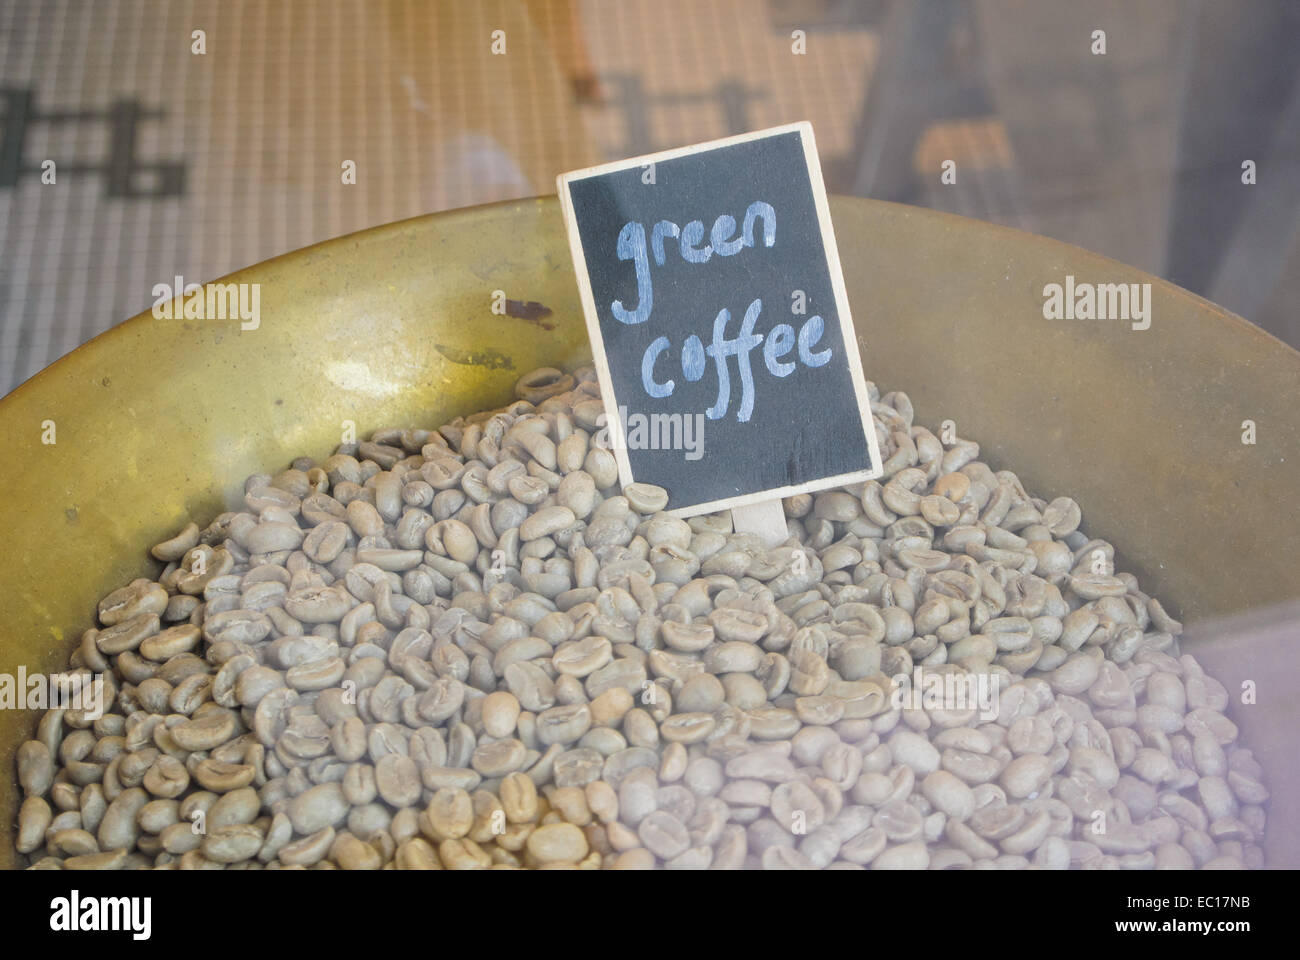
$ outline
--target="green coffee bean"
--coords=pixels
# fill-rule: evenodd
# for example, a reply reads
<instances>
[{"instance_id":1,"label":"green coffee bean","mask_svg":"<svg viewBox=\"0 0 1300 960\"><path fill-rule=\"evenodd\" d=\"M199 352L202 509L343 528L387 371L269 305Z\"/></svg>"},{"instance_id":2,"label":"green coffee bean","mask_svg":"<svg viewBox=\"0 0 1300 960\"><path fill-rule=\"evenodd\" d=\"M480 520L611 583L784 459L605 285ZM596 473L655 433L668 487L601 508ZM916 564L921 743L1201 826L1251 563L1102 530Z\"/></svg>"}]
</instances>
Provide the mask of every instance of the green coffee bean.
<instances>
[{"instance_id":1,"label":"green coffee bean","mask_svg":"<svg viewBox=\"0 0 1300 960\"><path fill-rule=\"evenodd\" d=\"M621 489L614 455L598 443L599 391L594 372L545 369L522 377L516 404L446 423L439 432L383 430L327 459L248 479L243 507L202 530L194 522L150 551L170 566L158 581L138 579L100 601L99 628L81 633L76 666L108 678L108 714L51 710L16 758L25 799L18 817L18 852L38 855L40 868L515 868L803 869L1259 865L1268 794L1259 765L1239 744L1226 689L1176 649L1181 626L1114 566L1114 548L1079 532L1083 511L1071 498L1033 499L1015 475L980 464L978 444L916 428L907 395L868 389L887 467L882 481L786 500L792 542L771 550L721 516L668 517L668 490L638 482ZM992 701L958 702L951 684L985 682ZM896 706L900 674L921 685L916 704ZM1093 843L1094 814L1117 809L1120 822ZM938 702L921 697L928 678L950 684Z\"/></svg>"}]
</instances>

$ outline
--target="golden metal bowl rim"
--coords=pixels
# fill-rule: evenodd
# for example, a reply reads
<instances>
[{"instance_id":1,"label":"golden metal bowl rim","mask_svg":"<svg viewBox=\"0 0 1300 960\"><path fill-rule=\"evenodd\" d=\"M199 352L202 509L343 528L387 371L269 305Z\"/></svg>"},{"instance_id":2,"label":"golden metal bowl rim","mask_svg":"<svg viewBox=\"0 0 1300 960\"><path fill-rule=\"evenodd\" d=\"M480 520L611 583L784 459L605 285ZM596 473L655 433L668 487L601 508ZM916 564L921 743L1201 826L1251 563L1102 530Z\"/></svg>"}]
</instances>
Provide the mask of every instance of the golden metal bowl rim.
<instances>
[{"instance_id":1,"label":"golden metal bowl rim","mask_svg":"<svg viewBox=\"0 0 1300 960\"><path fill-rule=\"evenodd\" d=\"M1137 270L1146 280L1168 292L1211 310L1242 333L1259 338L1294 355L1300 362L1300 351L1268 331L1222 306L1155 274L1147 273L1101 253L1061 240L1013 227L920 206L832 193L830 198L834 208L846 204L863 204L906 209L910 215L950 225L954 228L1006 234L1044 242L1096 260L1111 263L1128 271ZM243 267L204 283L234 282L243 274L262 271L271 265L287 263L310 254L335 249L361 238L375 239L430 221L506 210L529 204L558 205L558 198L552 194L497 201L412 216L328 238ZM134 330L132 326L156 320L151 307L105 330L69 351L18 385L0 399L1 403L33 384L50 371L55 370L77 351L96 343L119 337Z\"/></svg>"}]
</instances>

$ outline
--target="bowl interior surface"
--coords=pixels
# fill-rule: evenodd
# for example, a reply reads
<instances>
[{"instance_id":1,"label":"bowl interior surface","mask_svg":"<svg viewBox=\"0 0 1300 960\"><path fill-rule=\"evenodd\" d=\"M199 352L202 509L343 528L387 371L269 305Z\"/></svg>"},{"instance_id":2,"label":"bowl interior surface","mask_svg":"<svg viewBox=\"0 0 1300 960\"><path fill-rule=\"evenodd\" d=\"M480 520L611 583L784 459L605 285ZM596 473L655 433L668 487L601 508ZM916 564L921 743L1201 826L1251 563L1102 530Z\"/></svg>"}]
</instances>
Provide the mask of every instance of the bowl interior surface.
<instances>
[{"instance_id":1,"label":"bowl interior surface","mask_svg":"<svg viewBox=\"0 0 1300 960\"><path fill-rule=\"evenodd\" d=\"M253 266L222 281L260 285L260 325L243 331L238 320L166 320L144 313L74 351L0 401L0 425L12 451L0 464L10 548L2 553L0 673L52 673L63 669L102 596L136 577L160 574L147 549L194 519L202 525L239 503L246 475L284 469L295 456L327 457L351 427L359 439L380 427L435 427L455 416L507 403L516 378L537 366L575 367L591 357L557 201L545 198L431 215L346 236ZM1036 497L1072 496L1082 507L1084 531L1115 544L1119 569L1136 573L1144 590L1189 624L1275 604L1300 596L1299 415L1294 405L1300 354L1211 303L1140 271L1056 241L918 208L833 197L831 208L866 374L885 392L901 388L914 402L917 422L938 433L947 418L994 469L1012 469ZM1124 320L1046 320L1044 285L1077 282L1150 284L1151 328L1137 331ZM1296 671L1293 657L1276 657L1267 676L1258 676L1260 708L1230 710L1268 771L1290 768L1284 743L1252 743L1251 730L1277 730ZM14 751L33 732L37 710L0 710L0 865L13 865ZM1298 863L1294 830L1279 832L1296 807L1273 790L1269 862ZM493 311L500 297L549 309L509 309L514 316ZM1257 443L1242 443L1245 419L1256 423Z\"/></svg>"}]
</instances>

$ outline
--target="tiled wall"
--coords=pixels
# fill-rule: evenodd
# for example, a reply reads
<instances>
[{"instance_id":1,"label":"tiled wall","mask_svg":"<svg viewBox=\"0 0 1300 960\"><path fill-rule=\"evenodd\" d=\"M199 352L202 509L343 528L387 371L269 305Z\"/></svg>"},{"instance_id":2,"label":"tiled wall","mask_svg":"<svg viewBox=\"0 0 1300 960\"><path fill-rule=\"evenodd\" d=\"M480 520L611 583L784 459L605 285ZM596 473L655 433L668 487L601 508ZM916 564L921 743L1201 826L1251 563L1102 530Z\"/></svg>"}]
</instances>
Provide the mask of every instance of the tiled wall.
<instances>
[{"instance_id":1,"label":"tiled wall","mask_svg":"<svg viewBox=\"0 0 1300 960\"><path fill-rule=\"evenodd\" d=\"M813 121L831 189L851 189L869 83L887 42L881 3L848 4L822 0L196 0L2 0L0 15L0 396L78 344L152 304L152 287L179 275L199 283L300 246L392 220L475 203L553 192L555 174L600 161L798 119ZM982 0L973 23L982 35L975 69L988 97L982 115L935 119L915 148L920 202L1073 240L1155 271L1161 269L1177 91L1172 87L1182 29L1175 5L1154 0L1128 24L1146 46L1096 67L1110 78L1072 93L1046 83L1062 59L1052 48L1075 44L1088 16L1054 27L1018 0ZM1128 177L1112 150L1074 172L1051 168L1103 133L1122 136L1141 177ZM957 150L973 171L955 190L937 189L927 170L933 159ZM792 52L793 24L806 24L807 54ZM1115 116L1097 119L1098 89L1110 96ZM494 30L505 31L506 55L490 52ZM356 185L341 183L342 163L356 163ZM56 161L56 183L41 183L44 160ZM206 53L192 53L192 31L205 31ZM1274 313L1289 301L1278 293Z\"/></svg>"}]
</instances>

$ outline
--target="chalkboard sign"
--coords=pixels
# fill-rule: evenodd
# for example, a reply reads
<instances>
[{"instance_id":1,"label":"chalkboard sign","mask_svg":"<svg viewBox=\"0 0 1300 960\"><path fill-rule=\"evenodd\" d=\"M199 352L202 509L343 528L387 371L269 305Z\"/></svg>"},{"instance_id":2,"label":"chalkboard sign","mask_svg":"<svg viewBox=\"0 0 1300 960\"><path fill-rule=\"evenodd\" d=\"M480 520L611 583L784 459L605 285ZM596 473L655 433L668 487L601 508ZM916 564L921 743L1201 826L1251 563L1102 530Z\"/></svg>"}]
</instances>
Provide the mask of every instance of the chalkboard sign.
<instances>
[{"instance_id":1,"label":"chalkboard sign","mask_svg":"<svg viewBox=\"0 0 1300 960\"><path fill-rule=\"evenodd\" d=\"M688 516L871 479L881 474L878 448L810 123L798 123L564 174L557 179L597 369L601 375L608 434L624 485L634 480L664 487L669 493L668 511Z\"/></svg>"}]
</instances>

